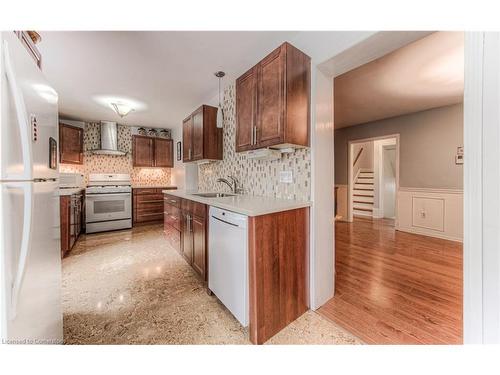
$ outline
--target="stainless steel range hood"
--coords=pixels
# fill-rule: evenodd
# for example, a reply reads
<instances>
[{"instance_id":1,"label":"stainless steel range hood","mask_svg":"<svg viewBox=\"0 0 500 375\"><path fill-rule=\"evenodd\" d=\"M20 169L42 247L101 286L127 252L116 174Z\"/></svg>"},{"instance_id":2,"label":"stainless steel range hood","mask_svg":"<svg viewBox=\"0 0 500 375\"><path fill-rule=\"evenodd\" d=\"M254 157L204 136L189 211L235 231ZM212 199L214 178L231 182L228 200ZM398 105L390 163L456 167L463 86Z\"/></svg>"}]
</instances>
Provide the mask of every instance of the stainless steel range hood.
<instances>
[{"instance_id":1,"label":"stainless steel range hood","mask_svg":"<svg viewBox=\"0 0 500 375\"><path fill-rule=\"evenodd\" d=\"M101 121L101 145L100 149L95 150L91 151L95 154L114 155L119 156L123 156L128 153L123 151L118 150L118 141L117 126L116 122Z\"/></svg>"}]
</instances>

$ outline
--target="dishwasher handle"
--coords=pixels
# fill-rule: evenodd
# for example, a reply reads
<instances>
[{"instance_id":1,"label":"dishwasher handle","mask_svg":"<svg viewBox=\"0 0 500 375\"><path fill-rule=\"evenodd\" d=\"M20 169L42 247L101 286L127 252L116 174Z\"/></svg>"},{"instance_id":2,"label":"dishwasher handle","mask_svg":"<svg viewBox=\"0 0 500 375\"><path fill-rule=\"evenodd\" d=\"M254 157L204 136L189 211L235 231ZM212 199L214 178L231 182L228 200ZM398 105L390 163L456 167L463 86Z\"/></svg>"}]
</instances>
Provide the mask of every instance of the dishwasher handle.
<instances>
[{"instance_id":1,"label":"dishwasher handle","mask_svg":"<svg viewBox=\"0 0 500 375\"><path fill-rule=\"evenodd\" d=\"M236 224L226 221L214 216L212 216L212 218L224 223L235 227L240 227L238 226L240 225Z\"/></svg>"}]
</instances>

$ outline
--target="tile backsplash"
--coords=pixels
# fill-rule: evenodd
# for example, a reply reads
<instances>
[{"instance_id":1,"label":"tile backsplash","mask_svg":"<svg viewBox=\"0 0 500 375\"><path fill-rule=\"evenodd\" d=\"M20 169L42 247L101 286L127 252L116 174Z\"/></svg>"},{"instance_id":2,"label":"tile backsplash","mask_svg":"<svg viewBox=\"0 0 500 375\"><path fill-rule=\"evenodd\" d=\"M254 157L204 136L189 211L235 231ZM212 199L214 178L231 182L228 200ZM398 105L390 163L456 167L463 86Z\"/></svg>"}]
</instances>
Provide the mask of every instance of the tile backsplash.
<instances>
[{"instance_id":1,"label":"tile backsplash","mask_svg":"<svg viewBox=\"0 0 500 375\"><path fill-rule=\"evenodd\" d=\"M103 155L96 155L90 151L99 148L100 138L100 123L85 123L84 136L84 165L60 164L60 172L65 173L80 173L84 175L85 179L85 183L88 183L88 177L90 173L126 173L131 175L132 184L148 186L160 185L165 186L170 185L171 175L169 168L138 168L132 166L132 127L118 125L118 149L128 152L126 156Z\"/></svg>"},{"instance_id":2,"label":"tile backsplash","mask_svg":"<svg viewBox=\"0 0 500 375\"><path fill-rule=\"evenodd\" d=\"M271 161L255 160L248 160L245 153L236 153L235 148L236 115L235 108L235 84L233 83L225 89L223 105L225 117L223 133L223 160L200 165L198 169L198 188L202 191L228 191L229 187L224 184L215 182L220 177L235 176L243 186L245 194L260 196L302 200L310 200L311 196L310 182L311 178L311 164L310 149L298 149L293 153L282 155L281 159ZM280 182L280 171L290 171L292 175L292 183Z\"/></svg>"}]
</instances>

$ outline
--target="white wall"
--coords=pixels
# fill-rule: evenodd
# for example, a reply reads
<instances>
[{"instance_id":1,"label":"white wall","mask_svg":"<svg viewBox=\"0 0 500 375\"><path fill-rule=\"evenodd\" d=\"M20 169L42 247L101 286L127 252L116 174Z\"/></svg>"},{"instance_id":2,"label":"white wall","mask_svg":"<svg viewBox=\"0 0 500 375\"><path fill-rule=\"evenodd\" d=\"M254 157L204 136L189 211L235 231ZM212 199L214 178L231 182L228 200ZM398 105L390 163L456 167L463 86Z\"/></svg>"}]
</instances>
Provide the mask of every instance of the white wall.
<instances>
[{"instance_id":1,"label":"white wall","mask_svg":"<svg viewBox=\"0 0 500 375\"><path fill-rule=\"evenodd\" d=\"M311 143L312 148L311 161L311 193L313 204L311 211L310 284L310 309L317 309L334 296L334 234L333 201L334 169L333 98L333 76L326 72L327 67L322 64L332 57L344 51L359 42L375 34L374 32L302 32L289 42L303 51L311 57Z\"/></svg>"},{"instance_id":2,"label":"white wall","mask_svg":"<svg viewBox=\"0 0 500 375\"><path fill-rule=\"evenodd\" d=\"M374 185L374 206L373 217L380 218L384 216L383 210L384 202L383 175L383 146L396 145L396 138L388 138L386 139L378 139L373 141L374 147L373 145Z\"/></svg>"},{"instance_id":3,"label":"white wall","mask_svg":"<svg viewBox=\"0 0 500 375\"><path fill-rule=\"evenodd\" d=\"M381 209L380 215L385 218L395 218L396 183L396 150L395 146L386 146L382 148L382 188L381 186L382 194L382 201L380 209Z\"/></svg>"},{"instance_id":4,"label":"white wall","mask_svg":"<svg viewBox=\"0 0 500 375\"><path fill-rule=\"evenodd\" d=\"M198 182L198 168L197 164L193 163L182 163L182 148L181 151L181 160L177 161L177 142L182 141L182 127L180 126L172 129L172 137L174 141L174 167L171 171L171 184L175 186L179 189L193 190L197 190Z\"/></svg>"}]
</instances>

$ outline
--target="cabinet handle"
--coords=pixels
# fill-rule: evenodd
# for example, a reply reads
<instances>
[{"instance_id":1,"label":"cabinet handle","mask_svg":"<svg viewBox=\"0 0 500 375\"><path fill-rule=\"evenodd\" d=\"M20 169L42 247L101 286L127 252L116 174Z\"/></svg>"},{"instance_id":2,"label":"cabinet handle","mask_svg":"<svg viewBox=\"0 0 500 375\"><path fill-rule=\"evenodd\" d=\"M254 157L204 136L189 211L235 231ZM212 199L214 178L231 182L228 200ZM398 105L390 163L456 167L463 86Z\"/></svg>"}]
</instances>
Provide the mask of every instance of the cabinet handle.
<instances>
[{"instance_id":1,"label":"cabinet handle","mask_svg":"<svg viewBox=\"0 0 500 375\"><path fill-rule=\"evenodd\" d=\"M256 145L257 143L257 129L255 125L252 130L253 140L253 145Z\"/></svg>"},{"instance_id":2,"label":"cabinet handle","mask_svg":"<svg viewBox=\"0 0 500 375\"><path fill-rule=\"evenodd\" d=\"M192 152L191 148L189 148L188 157L189 161L190 160L192 156Z\"/></svg>"}]
</instances>

